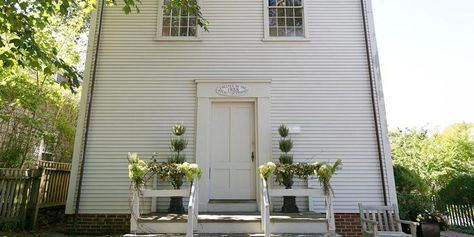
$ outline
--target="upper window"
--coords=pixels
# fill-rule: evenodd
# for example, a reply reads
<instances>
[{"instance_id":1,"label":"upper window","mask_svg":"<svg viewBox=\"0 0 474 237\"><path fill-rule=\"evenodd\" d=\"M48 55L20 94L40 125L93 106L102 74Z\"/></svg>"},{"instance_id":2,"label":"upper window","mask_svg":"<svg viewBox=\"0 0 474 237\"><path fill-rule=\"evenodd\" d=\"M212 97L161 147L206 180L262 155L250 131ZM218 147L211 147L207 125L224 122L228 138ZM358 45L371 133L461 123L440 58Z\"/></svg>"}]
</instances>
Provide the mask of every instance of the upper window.
<instances>
[{"instance_id":1,"label":"upper window","mask_svg":"<svg viewBox=\"0 0 474 237\"><path fill-rule=\"evenodd\" d=\"M267 13L268 21L268 36L273 37L305 37L304 16L304 11L303 0L268 0L268 9Z\"/></svg>"},{"instance_id":2,"label":"upper window","mask_svg":"<svg viewBox=\"0 0 474 237\"><path fill-rule=\"evenodd\" d=\"M198 32L197 17L183 10L179 9L168 10L164 7L168 2L168 0L161 0L159 8L158 28L158 32L157 36L160 38L187 38L191 37L193 38L197 37Z\"/></svg>"}]
</instances>

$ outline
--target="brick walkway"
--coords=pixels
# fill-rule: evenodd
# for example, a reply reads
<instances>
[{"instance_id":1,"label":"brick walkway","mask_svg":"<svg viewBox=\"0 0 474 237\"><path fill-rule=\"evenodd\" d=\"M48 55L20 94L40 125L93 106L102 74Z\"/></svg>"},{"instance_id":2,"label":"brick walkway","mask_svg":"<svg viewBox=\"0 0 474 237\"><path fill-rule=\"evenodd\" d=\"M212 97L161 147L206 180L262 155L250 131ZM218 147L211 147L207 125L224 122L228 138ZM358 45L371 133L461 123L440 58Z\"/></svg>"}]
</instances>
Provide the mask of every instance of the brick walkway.
<instances>
[{"instance_id":1,"label":"brick walkway","mask_svg":"<svg viewBox=\"0 0 474 237\"><path fill-rule=\"evenodd\" d=\"M474 235L473 235L462 233L450 231L445 231L441 233L441 237L474 237Z\"/></svg>"}]
</instances>

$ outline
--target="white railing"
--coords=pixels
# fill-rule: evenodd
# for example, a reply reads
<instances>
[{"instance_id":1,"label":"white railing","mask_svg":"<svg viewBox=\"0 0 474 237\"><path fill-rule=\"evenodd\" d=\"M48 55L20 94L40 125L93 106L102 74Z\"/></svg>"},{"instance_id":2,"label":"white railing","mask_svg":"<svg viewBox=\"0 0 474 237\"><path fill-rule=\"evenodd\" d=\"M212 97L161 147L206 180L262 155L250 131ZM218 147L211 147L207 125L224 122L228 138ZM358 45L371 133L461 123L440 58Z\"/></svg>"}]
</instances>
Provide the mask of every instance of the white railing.
<instances>
[{"instance_id":1,"label":"white railing","mask_svg":"<svg viewBox=\"0 0 474 237\"><path fill-rule=\"evenodd\" d=\"M270 237L271 235L270 206L270 197L292 196L303 197L308 197L310 198L316 196L321 196L321 189L313 189L309 188L305 189L269 189L266 181L262 179L262 186L261 217L261 221L262 229L265 237Z\"/></svg>"},{"instance_id":2,"label":"white railing","mask_svg":"<svg viewBox=\"0 0 474 237\"><path fill-rule=\"evenodd\" d=\"M189 197L188 210L188 216L186 232L186 237L192 237L194 232L194 228L197 224L198 208L198 195L197 197L198 189L198 179L194 179L190 188L190 190L185 189L175 190L159 190L143 189L138 191L134 190L132 194L131 205L132 203L131 212L131 224L130 229L131 233L137 233L144 232L140 230L138 222L140 218L140 197L150 197L154 198L159 197Z\"/></svg>"},{"instance_id":3,"label":"white railing","mask_svg":"<svg viewBox=\"0 0 474 237\"><path fill-rule=\"evenodd\" d=\"M197 187L198 183L197 179L193 179L196 180L192 182L189 198L188 209L188 215L187 226L186 237L192 237L194 232L194 228L197 223L198 211L198 206Z\"/></svg>"},{"instance_id":4,"label":"white railing","mask_svg":"<svg viewBox=\"0 0 474 237\"><path fill-rule=\"evenodd\" d=\"M271 232L270 211L270 202L269 197L268 188L266 180L262 179L262 189L261 210L261 224L263 232L265 237L269 237L271 236Z\"/></svg>"}]
</instances>

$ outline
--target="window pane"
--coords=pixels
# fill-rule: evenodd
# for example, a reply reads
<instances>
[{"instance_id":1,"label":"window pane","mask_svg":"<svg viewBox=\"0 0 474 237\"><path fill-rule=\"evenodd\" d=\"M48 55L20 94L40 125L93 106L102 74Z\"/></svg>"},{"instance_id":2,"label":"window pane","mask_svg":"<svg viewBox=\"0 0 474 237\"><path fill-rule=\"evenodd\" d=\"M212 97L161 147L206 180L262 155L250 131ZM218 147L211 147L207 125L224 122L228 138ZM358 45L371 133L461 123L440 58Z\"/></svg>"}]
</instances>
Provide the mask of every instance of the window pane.
<instances>
[{"instance_id":1,"label":"window pane","mask_svg":"<svg viewBox=\"0 0 474 237\"><path fill-rule=\"evenodd\" d=\"M270 28L269 34L271 35L269 36L278 36L277 33L277 28Z\"/></svg>"},{"instance_id":2,"label":"window pane","mask_svg":"<svg viewBox=\"0 0 474 237\"><path fill-rule=\"evenodd\" d=\"M295 28L293 27L287 27L287 36L295 36Z\"/></svg>"},{"instance_id":3,"label":"window pane","mask_svg":"<svg viewBox=\"0 0 474 237\"><path fill-rule=\"evenodd\" d=\"M286 33L285 28L278 28L278 36L286 36Z\"/></svg>"},{"instance_id":4,"label":"window pane","mask_svg":"<svg viewBox=\"0 0 474 237\"><path fill-rule=\"evenodd\" d=\"M194 17L190 17L189 20L189 26L191 27L196 25L196 18Z\"/></svg>"},{"instance_id":5,"label":"window pane","mask_svg":"<svg viewBox=\"0 0 474 237\"><path fill-rule=\"evenodd\" d=\"M163 27L162 30L162 36L170 36L170 28L168 27Z\"/></svg>"},{"instance_id":6,"label":"window pane","mask_svg":"<svg viewBox=\"0 0 474 237\"><path fill-rule=\"evenodd\" d=\"M271 27L275 27L277 24L277 18L272 17L272 18L269 19L269 26Z\"/></svg>"},{"instance_id":7,"label":"window pane","mask_svg":"<svg viewBox=\"0 0 474 237\"><path fill-rule=\"evenodd\" d=\"M295 18L295 25L298 26L303 26L303 22L302 18Z\"/></svg>"},{"instance_id":8,"label":"window pane","mask_svg":"<svg viewBox=\"0 0 474 237\"><path fill-rule=\"evenodd\" d=\"M280 17L284 17L285 15L285 9L281 8L279 8L278 11L278 16Z\"/></svg>"},{"instance_id":9,"label":"window pane","mask_svg":"<svg viewBox=\"0 0 474 237\"><path fill-rule=\"evenodd\" d=\"M284 27L286 25L285 22L285 18L278 18L278 26L280 27Z\"/></svg>"},{"instance_id":10,"label":"window pane","mask_svg":"<svg viewBox=\"0 0 474 237\"><path fill-rule=\"evenodd\" d=\"M188 25L188 18L186 17L181 17L180 24L182 27L187 27Z\"/></svg>"},{"instance_id":11,"label":"window pane","mask_svg":"<svg viewBox=\"0 0 474 237\"><path fill-rule=\"evenodd\" d=\"M179 28L177 27L172 27L171 30L171 36L178 36L179 30Z\"/></svg>"},{"instance_id":12,"label":"window pane","mask_svg":"<svg viewBox=\"0 0 474 237\"><path fill-rule=\"evenodd\" d=\"M185 27L180 27L180 29L179 27L180 31L179 35L182 36L187 36L187 29L189 28Z\"/></svg>"},{"instance_id":13,"label":"window pane","mask_svg":"<svg viewBox=\"0 0 474 237\"><path fill-rule=\"evenodd\" d=\"M294 0L294 6L302 6L302 1L300 0Z\"/></svg>"},{"instance_id":14,"label":"window pane","mask_svg":"<svg viewBox=\"0 0 474 237\"><path fill-rule=\"evenodd\" d=\"M304 31L302 27L296 27L295 32L295 36L304 36Z\"/></svg>"},{"instance_id":15,"label":"window pane","mask_svg":"<svg viewBox=\"0 0 474 237\"><path fill-rule=\"evenodd\" d=\"M168 17L164 17L163 20L163 21L162 25L163 23L163 27L170 26L170 18Z\"/></svg>"},{"instance_id":16,"label":"window pane","mask_svg":"<svg viewBox=\"0 0 474 237\"><path fill-rule=\"evenodd\" d=\"M179 26L179 17L172 17L172 26L175 27Z\"/></svg>"},{"instance_id":17,"label":"window pane","mask_svg":"<svg viewBox=\"0 0 474 237\"><path fill-rule=\"evenodd\" d=\"M189 28L189 32L188 36L196 36L196 28L195 27L191 27Z\"/></svg>"},{"instance_id":18,"label":"window pane","mask_svg":"<svg viewBox=\"0 0 474 237\"><path fill-rule=\"evenodd\" d=\"M268 0L268 5L271 6L276 6L276 0Z\"/></svg>"},{"instance_id":19,"label":"window pane","mask_svg":"<svg viewBox=\"0 0 474 237\"><path fill-rule=\"evenodd\" d=\"M163 10L163 15L166 16L170 16L171 15L171 11L169 9L165 8Z\"/></svg>"},{"instance_id":20,"label":"window pane","mask_svg":"<svg viewBox=\"0 0 474 237\"><path fill-rule=\"evenodd\" d=\"M293 0L285 0L286 4L286 6L293 6Z\"/></svg>"},{"instance_id":21,"label":"window pane","mask_svg":"<svg viewBox=\"0 0 474 237\"><path fill-rule=\"evenodd\" d=\"M286 6L286 0L277 0L277 6Z\"/></svg>"},{"instance_id":22,"label":"window pane","mask_svg":"<svg viewBox=\"0 0 474 237\"><path fill-rule=\"evenodd\" d=\"M302 9L300 8L294 9L295 13L294 14L295 17L302 17Z\"/></svg>"},{"instance_id":23,"label":"window pane","mask_svg":"<svg viewBox=\"0 0 474 237\"><path fill-rule=\"evenodd\" d=\"M277 13L277 9L274 8L270 8L269 11L269 17L276 17Z\"/></svg>"},{"instance_id":24,"label":"window pane","mask_svg":"<svg viewBox=\"0 0 474 237\"><path fill-rule=\"evenodd\" d=\"M172 15L175 16L179 16L179 9L172 9Z\"/></svg>"},{"instance_id":25,"label":"window pane","mask_svg":"<svg viewBox=\"0 0 474 237\"><path fill-rule=\"evenodd\" d=\"M293 17L294 15L294 9L286 9L286 17Z\"/></svg>"},{"instance_id":26,"label":"window pane","mask_svg":"<svg viewBox=\"0 0 474 237\"><path fill-rule=\"evenodd\" d=\"M287 18L286 21L286 25L289 26L294 26L294 18Z\"/></svg>"}]
</instances>

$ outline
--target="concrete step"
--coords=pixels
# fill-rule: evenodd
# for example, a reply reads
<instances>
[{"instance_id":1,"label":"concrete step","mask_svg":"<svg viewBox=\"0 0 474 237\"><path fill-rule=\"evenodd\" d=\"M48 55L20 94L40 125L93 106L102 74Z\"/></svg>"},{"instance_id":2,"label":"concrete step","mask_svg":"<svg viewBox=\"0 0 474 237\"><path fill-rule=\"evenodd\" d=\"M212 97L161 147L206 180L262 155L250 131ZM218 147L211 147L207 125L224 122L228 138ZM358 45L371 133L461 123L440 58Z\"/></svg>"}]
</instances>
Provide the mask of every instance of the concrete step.
<instances>
[{"instance_id":1,"label":"concrete step","mask_svg":"<svg viewBox=\"0 0 474 237\"><path fill-rule=\"evenodd\" d=\"M201 213L198 217L198 223L195 229L195 233L218 234L223 233L240 234L245 233L247 237L249 234L262 233L261 226L261 220L260 213L254 212L248 213ZM291 214L281 213L271 213L271 225L272 233L288 233L293 234L297 233L314 234L325 234L327 225L323 215L310 212L304 213L295 213ZM176 214L157 213L142 218L138 221L140 233L184 233L186 229L187 215L183 214Z\"/></svg>"},{"instance_id":2,"label":"concrete step","mask_svg":"<svg viewBox=\"0 0 474 237\"><path fill-rule=\"evenodd\" d=\"M192 236L197 237L259 237L264 236L263 234L241 233L221 233L209 234L197 233ZM122 236L125 237L183 237L187 235L183 234L126 234ZM324 237L324 234L300 234L297 233L293 234L272 234L272 237Z\"/></svg>"}]
</instances>

